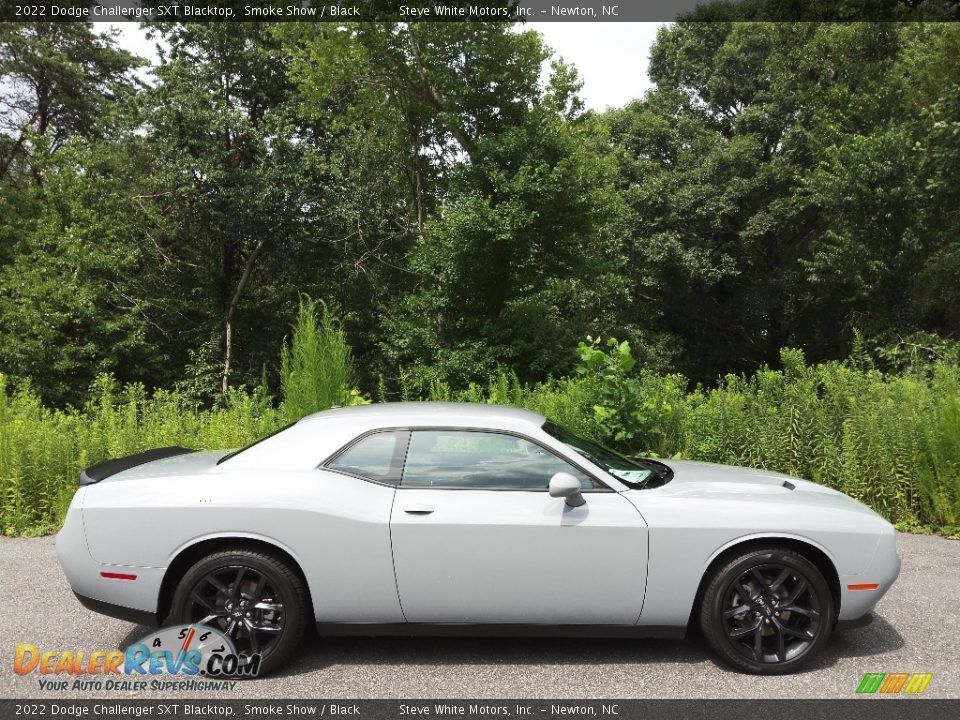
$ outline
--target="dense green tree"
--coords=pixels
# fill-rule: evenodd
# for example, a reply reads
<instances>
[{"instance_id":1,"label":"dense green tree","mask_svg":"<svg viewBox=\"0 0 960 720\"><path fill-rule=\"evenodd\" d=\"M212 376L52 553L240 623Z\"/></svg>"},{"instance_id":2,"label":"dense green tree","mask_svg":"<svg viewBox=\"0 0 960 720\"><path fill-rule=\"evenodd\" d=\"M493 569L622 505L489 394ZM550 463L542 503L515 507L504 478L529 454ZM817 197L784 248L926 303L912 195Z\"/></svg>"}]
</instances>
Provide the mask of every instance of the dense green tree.
<instances>
[{"instance_id":1,"label":"dense green tree","mask_svg":"<svg viewBox=\"0 0 960 720\"><path fill-rule=\"evenodd\" d=\"M286 75L287 63L268 26L257 24L209 24L157 25L167 47L155 69L156 83L144 95L145 142L151 156L147 191L139 199L144 227L155 243L144 248L154 259L143 280L144 291L158 307L161 324L185 363L190 350L200 371L213 364L219 365L220 389L225 392L233 375L246 382L258 377L268 343L271 357L286 327L277 317L278 305L292 300L283 274L309 229L311 216L304 192L311 182L307 148L298 141L292 87Z\"/></svg>"},{"instance_id":2,"label":"dense green tree","mask_svg":"<svg viewBox=\"0 0 960 720\"><path fill-rule=\"evenodd\" d=\"M0 367L20 378L30 377L34 386L51 402L79 404L98 373L109 372L126 382L138 381L155 382L170 379L163 362L168 359L155 341L153 310L138 293L137 280L145 259L132 239L142 237L138 216L130 211L130 190L141 180L136 167L117 154L126 150L102 143L88 143L71 140L48 165L33 159L36 168L43 173L45 202L38 205L30 227L22 235L15 257L0 267Z\"/></svg>"},{"instance_id":3,"label":"dense green tree","mask_svg":"<svg viewBox=\"0 0 960 720\"><path fill-rule=\"evenodd\" d=\"M4 90L0 94L0 182L13 172L27 173L30 169L30 155L37 138L44 138L43 151L53 152L72 136L91 137L104 134L110 125L104 120L118 100L128 96L132 87L129 72L137 63L134 57L118 48L111 36L98 34L87 23L0 23L0 81Z\"/></svg>"},{"instance_id":4,"label":"dense green tree","mask_svg":"<svg viewBox=\"0 0 960 720\"><path fill-rule=\"evenodd\" d=\"M807 184L810 200L820 208L823 229L808 267L808 277L819 287L834 286L839 302L859 316L866 333L884 337L926 329L955 337L960 330L960 285L960 216L957 211L960 201L960 70L955 60L960 49L960 28L950 25L916 25L898 29L899 51L895 60L886 67L884 105L876 107L877 122L870 132L838 133L824 150Z\"/></svg>"},{"instance_id":5,"label":"dense green tree","mask_svg":"<svg viewBox=\"0 0 960 720\"><path fill-rule=\"evenodd\" d=\"M481 159L479 168L472 164L455 169L445 201L410 255L410 265L420 278L419 286L405 296L387 319L386 357L415 373L415 385L443 377L457 384L488 375L498 364L513 366L524 379L537 379L570 370L569 348L587 331L607 331L615 321L616 296L621 289L608 248L604 246L604 224L614 204L607 165L590 148L598 143L589 128L566 124L546 102L534 107L522 124L477 140L474 154Z\"/></svg>"},{"instance_id":6,"label":"dense green tree","mask_svg":"<svg viewBox=\"0 0 960 720\"><path fill-rule=\"evenodd\" d=\"M627 339L642 366L681 370L698 382L779 362L783 345L803 346L811 360L845 356L854 330L885 343L912 332L960 333L960 160L960 30L949 24L735 22L680 22L662 30L650 56L654 90L628 106L599 115L583 111L575 69L554 62L537 33L494 23L153 24L165 50L143 85L131 76L139 62L85 24L0 24L0 369L18 379L29 376L47 400L75 403L98 371L154 386L175 384L210 400L231 384L258 384L264 367L277 386L276 352L304 293L323 302L340 320L358 361L360 387L369 393L382 375L388 390L420 390L436 380L460 387L506 365L524 381L568 373L577 342L588 333Z\"/></svg>"},{"instance_id":7,"label":"dense green tree","mask_svg":"<svg viewBox=\"0 0 960 720\"><path fill-rule=\"evenodd\" d=\"M393 262L399 248L407 273L397 276L398 287L382 297L382 361L391 376L401 370L407 383L421 387L437 377L460 383L486 375L498 364L514 365L524 378L538 378L570 368L569 349L590 326L608 327L607 311L620 289L602 230L615 204L610 165L598 153L602 137L596 125L581 117L576 75L570 68L556 64L547 88L539 85L540 68L549 55L537 34L494 24L423 24L415 25L368 25L286 30L299 52L299 74L316 109L328 108L334 97L349 97L346 128L361 135L388 139L378 144L385 165L402 168L406 193L397 201L406 214L397 218L398 235L380 234L390 246L385 260Z\"/></svg>"},{"instance_id":8,"label":"dense green tree","mask_svg":"<svg viewBox=\"0 0 960 720\"><path fill-rule=\"evenodd\" d=\"M630 208L619 229L637 265L650 271L634 279L634 307L677 342L679 368L708 383L729 370L747 371L762 362L777 363L779 347L803 344L815 358L841 356L850 340L850 328L859 326L869 334L926 329L955 332L944 320L955 296L920 307L923 288L903 278L928 278L942 300L946 287L942 270L956 244L955 233L937 228L928 218L943 222L944 197L954 185L932 181L929 173L951 172L946 139L925 140L949 127L949 99L957 71L947 60L957 34L952 26L874 24L688 23L662 30L651 56L651 75L657 85L647 98L607 115L619 168L619 186ZM938 70L944 73L924 91L914 86L916 69L925 66L928 79ZM931 117L945 112L941 125Z\"/></svg>"},{"instance_id":9,"label":"dense green tree","mask_svg":"<svg viewBox=\"0 0 960 720\"><path fill-rule=\"evenodd\" d=\"M131 268L135 253L129 240L137 235L121 193L140 176L119 160L127 152L113 145L113 135L128 122L122 110L137 86L130 73L139 62L117 47L112 37L95 33L89 25L50 23L18 24L0 23L0 298L0 368L17 379L29 377L47 399L60 403L78 401L98 371L109 370L128 380L142 380L158 368L146 353L143 309L124 291L124 273Z\"/></svg>"},{"instance_id":10,"label":"dense green tree","mask_svg":"<svg viewBox=\"0 0 960 720\"><path fill-rule=\"evenodd\" d=\"M275 29L292 58L291 73L301 100L305 138L312 148L316 179L306 191L319 219L310 247L314 258L307 261L305 280L313 285L312 296L322 299L342 317L359 360L364 385L371 388L383 367L376 343L383 310L413 279L405 259L426 218L433 213L441 192L442 154L427 132L427 115L407 86L391 53L395 38L388 25L284 24Z\"/></svg>"}]
</instances>

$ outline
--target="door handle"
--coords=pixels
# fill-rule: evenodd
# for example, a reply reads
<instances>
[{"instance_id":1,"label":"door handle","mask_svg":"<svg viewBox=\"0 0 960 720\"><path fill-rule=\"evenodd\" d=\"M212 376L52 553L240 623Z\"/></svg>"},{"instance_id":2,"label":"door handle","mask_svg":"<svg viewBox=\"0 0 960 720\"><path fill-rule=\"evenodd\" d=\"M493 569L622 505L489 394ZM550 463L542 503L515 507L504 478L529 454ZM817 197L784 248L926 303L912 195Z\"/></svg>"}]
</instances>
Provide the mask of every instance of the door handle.
<instances>
[{"instance_id":1,"label":"door handle","mask_svg":"<svg viewBox=\"0 0 960 720\"><path fill-rule=\"evenodd\" d=\"M425 515L430 514L434 512L434 508L427 505L417 503L413 503L404 506L403 511L408 514Z\"/></svg>"}]
</instances>

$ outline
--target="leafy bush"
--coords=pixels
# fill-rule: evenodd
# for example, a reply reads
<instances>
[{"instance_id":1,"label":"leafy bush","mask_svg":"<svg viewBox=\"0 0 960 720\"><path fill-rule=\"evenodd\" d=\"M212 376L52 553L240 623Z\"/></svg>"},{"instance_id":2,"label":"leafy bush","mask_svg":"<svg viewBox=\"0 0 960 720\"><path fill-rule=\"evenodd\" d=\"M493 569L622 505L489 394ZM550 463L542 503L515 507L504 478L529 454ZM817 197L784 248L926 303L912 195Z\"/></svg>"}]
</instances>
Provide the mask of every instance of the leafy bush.
<instances>
[{"instance_id":1,"label":"leafy bush","mask_svg":"<svg viewBox=\"0 0 960 720\"><path fill-rule=\"evenodd\" d=\"M612 338L607 341L608 353L601 349L600 340L588 337L588 343L581 342L577 349L581 362L575 367L587 393L594 401L592 408L597 436L615 445L658 455L667 454L678 441L681 428L679 421L686 381L680 374L661 375L640 367L637 371L630 344Z\"/></svg>"},{"instance_id":2,"label":"leafy bush","mask_svg":"<svg viewBox=\"0 0 960 720\"><path fill-rule=\"evenodd\" d=\"M949 357L921 364L914 356L906 370L885 373L875 367L870 353L861 353L849 361L807 365L801 351L787 348L781 352L782 371L764 367L749 377L729 375L713 388L698 387L688 392L683 376L655 374L635 364L628 343L590 339L578 346L577 376L522 388L515 375L500 373L486 388L474 385L462 393L452 393L445 385L442 398L521 405L626 453L757 467L785 472L836 488L866 503L903 528L938 528L956 534L960 519L960 366ZM874 354L878 362L886 363L893 353L880 347Z\"/></svg>"}]
</instances>

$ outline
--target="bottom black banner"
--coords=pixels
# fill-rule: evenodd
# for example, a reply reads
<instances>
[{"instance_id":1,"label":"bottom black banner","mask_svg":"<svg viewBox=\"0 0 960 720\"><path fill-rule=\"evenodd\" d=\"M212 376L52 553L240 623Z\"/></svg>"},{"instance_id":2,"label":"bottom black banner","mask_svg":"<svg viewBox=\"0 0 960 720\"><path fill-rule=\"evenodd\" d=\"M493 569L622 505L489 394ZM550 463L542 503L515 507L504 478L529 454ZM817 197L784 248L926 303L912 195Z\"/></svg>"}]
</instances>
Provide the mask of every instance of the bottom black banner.
<instances>
[{"instance_id":1,"label":"bottom black banner","mask_svg":"<svg viewBox=\"0 0 960 720\"><path fill-rule=\"evenodd\" d=\"M765 720L789 719L818 720L866 720L921 719L942 720L949 717L960 717L960 700L863 698L848 700L536 700L522 699L500 700L281 700L61 700L0 700L0 718L7 720L14 718L188 718L194 720L220 718L244 720L251 718L321 718L325 720L360 718L367 720L398 720L406 718L428 718L432 720L511 718L606 718L610 720L676 720L718 718L759 717Z\"/></svg>"}]
</instances>

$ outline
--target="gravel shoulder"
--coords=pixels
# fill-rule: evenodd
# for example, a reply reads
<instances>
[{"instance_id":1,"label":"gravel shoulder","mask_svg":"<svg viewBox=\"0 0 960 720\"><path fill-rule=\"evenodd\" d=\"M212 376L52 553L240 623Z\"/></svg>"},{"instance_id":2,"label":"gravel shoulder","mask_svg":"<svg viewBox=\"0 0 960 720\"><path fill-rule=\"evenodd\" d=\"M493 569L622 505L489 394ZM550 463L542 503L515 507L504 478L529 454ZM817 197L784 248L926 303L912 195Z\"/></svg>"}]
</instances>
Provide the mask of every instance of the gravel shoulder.
<instances>
[{"instance_id":1,"label":"gravel shoulder","mask_svg":"<svg viewBox=\"0 0 960 720\"><path fill-rule=\"evenodd\" d=\"M177 697L252 698L758 698L851 698L864 672L929 672L935 674L923 698L960 698L960 542L937 537L899 535L899 548L903 561L900 579L878 606L870 626L835 633L826 652L807 671L787 677L756 677L739 674L715 662L701 637L689 637L686 641L636 640L402 638L307 638L288 667L267 678L237 683L234 688L216 693L178 693ZM37 674L19 677L12 671L15 645L28 642L45 649L94 651L120 648L140 638L148 629L90 613L75 600L56 562L53 537L0 539L0 698L137 698L164 697L160 692L46 692L40 689Z\"/></svg>"}]
</instances>

